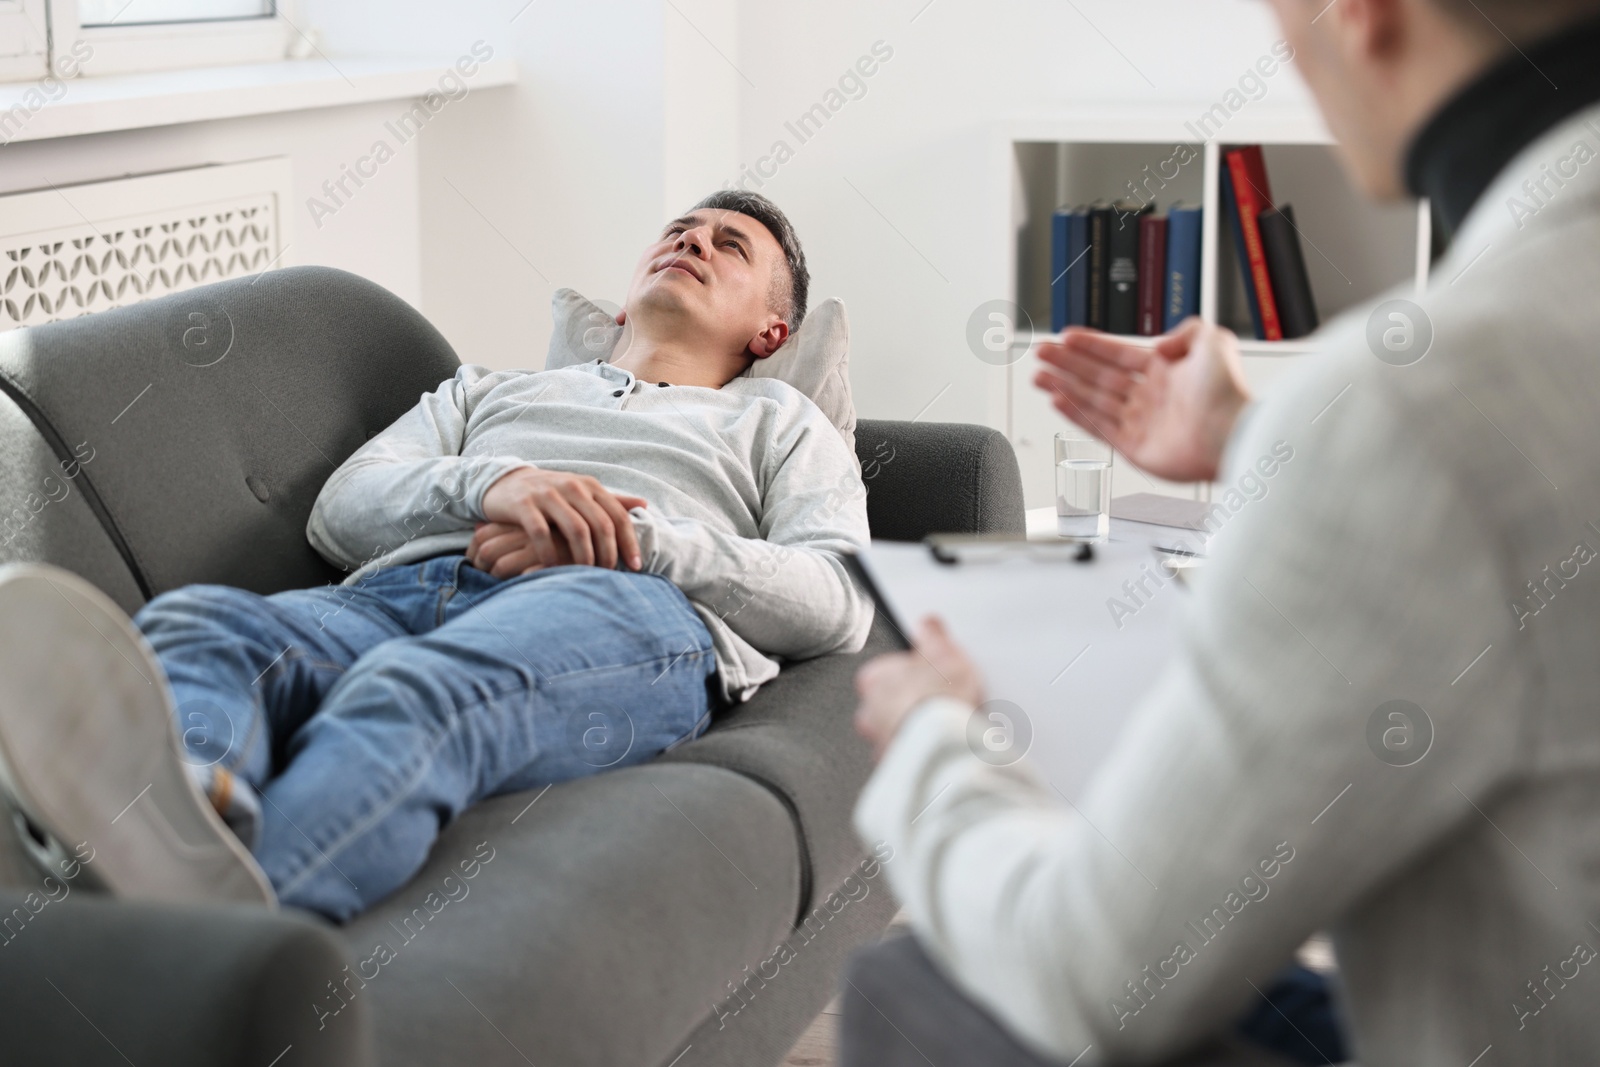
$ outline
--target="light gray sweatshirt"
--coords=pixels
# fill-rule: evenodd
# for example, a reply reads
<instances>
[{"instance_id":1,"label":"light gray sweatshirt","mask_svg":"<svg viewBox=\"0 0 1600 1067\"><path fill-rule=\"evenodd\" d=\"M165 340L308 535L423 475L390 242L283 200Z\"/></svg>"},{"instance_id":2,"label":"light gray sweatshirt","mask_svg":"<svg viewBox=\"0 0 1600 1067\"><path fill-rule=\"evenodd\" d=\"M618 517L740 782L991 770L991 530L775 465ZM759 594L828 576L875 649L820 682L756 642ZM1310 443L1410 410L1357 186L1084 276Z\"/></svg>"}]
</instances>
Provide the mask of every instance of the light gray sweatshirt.
<instances>
[{"instance_id":1,"label":"light gray sweatshirt","mask_svg":"<svg viewBox=\"0 0 1600 1067\"><path fill-rule=\"evenodd\" d=\"M489 486L512 469L528 467L590 475L614 492L640 496L650 507L632 509L645 571L667 577L687 595L712 635L723 695L740 703L780 670L775 658L796 659L862 648L873 617L871 601L856 588L839 557L869 542L863 483L841 435L810 399L783 381L738 377L720 389L643 382L630 372L599 361L540 373L468 365L348 458L322 488L308 522L307 537L323 558L352 573L343 584L352 585L377 568L465 550L482 515L482 497Z\"/></svg>"}]
</instances>

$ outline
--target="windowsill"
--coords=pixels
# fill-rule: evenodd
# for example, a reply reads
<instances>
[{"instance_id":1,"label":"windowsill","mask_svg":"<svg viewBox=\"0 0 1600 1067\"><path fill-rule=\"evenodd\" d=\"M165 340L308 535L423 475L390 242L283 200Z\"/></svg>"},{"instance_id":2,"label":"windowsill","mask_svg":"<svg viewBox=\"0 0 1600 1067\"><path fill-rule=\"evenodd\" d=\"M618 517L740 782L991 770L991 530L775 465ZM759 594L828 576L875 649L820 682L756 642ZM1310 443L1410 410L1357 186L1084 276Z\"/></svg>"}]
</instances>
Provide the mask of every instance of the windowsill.
<instances>
[{"instance_id":1,"label":"windowsill","mask_svg":"<svg viewBox=\"0 0 1600 1067\"><path fill-rule=\"evenodd\" d=\"M453 69L454 58L374 58L338 56L331 61L318 58L136 74L78 78L65 82L66 94L28 113L38 97L24 102L29 93L39 93L38 81L0 83L0 123L19 106L27 118L9 130L0 129L0 141L11 143L418 97L440 89L439 79ZM514 84L518 78L514 60L502 58L481 63L472 77L458 77L470 91Z\"/></svg>"}]
</instances>

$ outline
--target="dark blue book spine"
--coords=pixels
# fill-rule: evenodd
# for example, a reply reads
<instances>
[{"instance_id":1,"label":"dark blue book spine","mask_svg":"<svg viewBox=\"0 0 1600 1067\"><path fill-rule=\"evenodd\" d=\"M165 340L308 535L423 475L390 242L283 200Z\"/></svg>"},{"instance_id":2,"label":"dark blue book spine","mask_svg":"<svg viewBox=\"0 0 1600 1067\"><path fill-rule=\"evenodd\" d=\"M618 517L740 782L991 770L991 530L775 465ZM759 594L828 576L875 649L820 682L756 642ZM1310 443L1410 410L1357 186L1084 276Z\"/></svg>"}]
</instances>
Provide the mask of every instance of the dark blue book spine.
<instances>
[{"instance_id":1,"label":"dark blue book spine","mask_svg":"<svg viewBox=\"0 0 1600 1067\"><path fill-rule=\"evenodd\" d=\"M1250 262L1247 244L1229 167L1225 163L1220 169L1220 196L1225 210L1229 228L1234 235L1238 263L1253 325L1255 339L1264 339L1265 333L1253 279L1250 272Z\"/></svg>"},{"instance_id":2,"label":"dark blue book spine","mask_svg":"<svg viewBox=\"0 0 1600 1067\"><path fill-rule=\"evenodd\" d=\"M1164 329L1170 331L1188 318L1199 314L1202 229L1202 208L1177 208L1169 211L1168 230L1168 266L1164 297Z\"/></svg>"},{"instance_id":3,"label":"dark blue book spine","mask_svg":"<svg viewBox=\"0 0 1600 1067\"><path fill-rule=\"evenodd\" d=\"M1068 251L1070 212L1060 209L1052 216L1051 239L1051 332L1060 332L1068 324L1068 289L1067 268L1070 262Z\"/></svg>"},{"instance_id":4,"label":"dark blue book spine","mask_svg":"<svg viewBox=\"0 0 1600 1067\"><path fill-rule=\"evenodd\" d=\"M1068 304L1067 325L1072 326L1086 326L1088 321L1089 265L1089 218L1087 210L1079 209L1069 216L1067 250L1067 287Z\"/></svg>"}]
</instances>

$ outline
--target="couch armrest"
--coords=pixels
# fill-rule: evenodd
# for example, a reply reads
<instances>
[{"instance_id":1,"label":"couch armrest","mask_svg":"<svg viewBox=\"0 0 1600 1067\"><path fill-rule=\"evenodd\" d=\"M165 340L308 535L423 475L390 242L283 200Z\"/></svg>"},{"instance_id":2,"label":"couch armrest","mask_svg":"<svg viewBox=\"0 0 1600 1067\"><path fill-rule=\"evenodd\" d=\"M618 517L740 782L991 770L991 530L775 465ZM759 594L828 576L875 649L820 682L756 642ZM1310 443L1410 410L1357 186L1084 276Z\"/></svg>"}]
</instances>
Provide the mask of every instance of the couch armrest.
<instances>
[{"instance_id":1,"label":"couch armrest","mask_svg":"<svg viewBox=\"0 0 1600 1067\"><path fill-rule=\"evenodd\" d=\"M872 536L877 540L918 541L933 533L1025 533L1025 521L1021 477L1015 454L1004 435L990 428L970 424L859 420L856 431L857 450L868 490L868 512Z\"/></svg>"},{"instance_id":2,"label":"couch armrest","mask_svg":"<svg viewBox=\"0 0 1600 1067\"><path fill-rule=\"evenodd\" d=\"M54 903L21 889L0 889L0 1004L0 1061L39 1067L126 1067L127 1063L185 1067L270 1067L282 1057L281 1067L366 1067L374 1062L366 998L345 993L349 1006L335 1017L317 1009L333 1004L328 984L345 978L346 959L335 937L311 919L244 906L180 907L120 901L78 889Z\"/></svg>"}]
</instances>

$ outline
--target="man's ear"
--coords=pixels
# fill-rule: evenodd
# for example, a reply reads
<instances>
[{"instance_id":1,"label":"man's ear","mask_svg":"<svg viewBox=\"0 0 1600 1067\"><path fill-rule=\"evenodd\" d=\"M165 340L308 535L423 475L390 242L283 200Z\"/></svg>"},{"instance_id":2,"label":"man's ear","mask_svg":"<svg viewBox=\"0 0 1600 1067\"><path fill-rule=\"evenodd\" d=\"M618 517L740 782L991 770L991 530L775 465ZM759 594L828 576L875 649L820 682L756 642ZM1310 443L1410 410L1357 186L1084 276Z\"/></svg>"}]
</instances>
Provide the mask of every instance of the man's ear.
<instances>
[{"instance_id":1,"label":"man's ear","mask_svg":"<svg viewBox=\"0 0 1600 1067\"><path fill-rule=\"evenodd\" d=\"M763 359L772 355L784 344L790 333L788 324L781 319L775 317L750 341L747 351L757 359Z\"/></svg>"}]
</instances>

